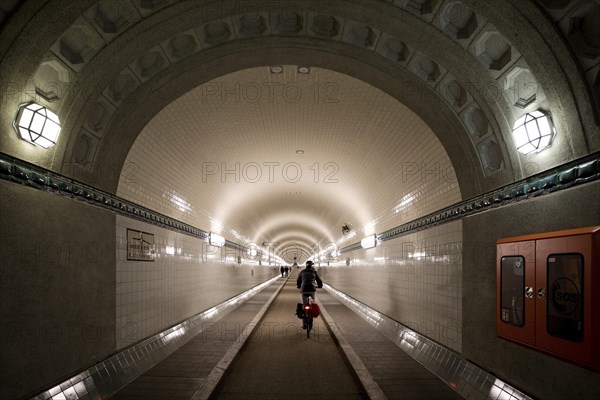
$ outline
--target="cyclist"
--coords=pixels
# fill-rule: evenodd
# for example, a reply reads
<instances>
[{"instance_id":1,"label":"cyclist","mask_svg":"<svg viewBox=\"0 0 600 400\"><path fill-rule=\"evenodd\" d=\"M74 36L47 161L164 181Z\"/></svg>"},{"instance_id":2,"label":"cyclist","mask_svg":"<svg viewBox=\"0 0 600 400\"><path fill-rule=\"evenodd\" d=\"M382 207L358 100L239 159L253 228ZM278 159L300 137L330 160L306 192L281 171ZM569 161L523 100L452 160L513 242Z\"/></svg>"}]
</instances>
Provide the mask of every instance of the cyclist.
<instances>
[{"instance_id":1,"label":"cyclist","mask_svg":"<svg viewBox=\"0 0 600 400\"><path fill-rule=\"evenodd\" d=\"M302 301L302 304L306 305L309 304L309 296L315 299L316 288L323 288L323 283L317 272L313 266L314 262L309 259L306 263L306 268L299 273L297 279L297 288L300 289Z\"/></svg>"}]
</instances>

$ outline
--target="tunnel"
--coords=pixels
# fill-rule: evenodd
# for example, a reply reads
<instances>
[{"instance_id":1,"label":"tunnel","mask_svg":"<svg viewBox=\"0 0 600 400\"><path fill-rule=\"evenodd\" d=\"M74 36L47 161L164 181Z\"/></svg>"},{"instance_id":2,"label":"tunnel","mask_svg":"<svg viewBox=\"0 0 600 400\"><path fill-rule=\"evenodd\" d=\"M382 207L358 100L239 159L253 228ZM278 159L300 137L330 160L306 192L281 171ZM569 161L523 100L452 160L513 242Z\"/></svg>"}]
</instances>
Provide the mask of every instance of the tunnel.
<instances>
[{"instance_id":1,"label":"tunnel","mask_svg":"<svg viewBox=\"0 0 600 400\"><path fill-rule=\"evenodd\" d=\"M205 398L594 399L600 392L600 272L600 7L597 1L561 0L222 0L7 0L0 5L0 60L1 316L1 399L198 399ZM514 285L521 294L504 303L505 262L510 261L515 280L566 254L581 254L581 276L556 279L543 289ZM300 297L296 279L310 260L324 284L315 294L322 311L308 339L294 313ZM527 241L542 255L544 239L589 236L590 252L550 246L548 258L522 256L526 267L504 250L505 243ZM581 335L551 332L558 317ZM518 333L531 322L534 339Z\"/></svg>"}]
</instances>

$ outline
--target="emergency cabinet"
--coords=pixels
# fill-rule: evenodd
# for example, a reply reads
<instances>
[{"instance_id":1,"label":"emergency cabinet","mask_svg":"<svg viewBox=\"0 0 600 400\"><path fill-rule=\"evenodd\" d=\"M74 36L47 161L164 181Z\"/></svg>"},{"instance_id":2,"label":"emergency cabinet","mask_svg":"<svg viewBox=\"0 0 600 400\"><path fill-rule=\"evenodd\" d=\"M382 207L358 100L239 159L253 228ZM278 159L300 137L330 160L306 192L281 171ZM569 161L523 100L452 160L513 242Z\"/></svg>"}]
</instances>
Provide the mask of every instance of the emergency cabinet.
<instances>
[{"instance_id":1,"label":"emergency cabinet","mask_svg":"<svg viewBox=\"0 0 600 400\"><path fill-rule=\"evenodd\" d=\"M600 372L600 226L506 238L497 241L497 308L496 327L498 336L556 356Z\"/></svg>"}]
</instances>

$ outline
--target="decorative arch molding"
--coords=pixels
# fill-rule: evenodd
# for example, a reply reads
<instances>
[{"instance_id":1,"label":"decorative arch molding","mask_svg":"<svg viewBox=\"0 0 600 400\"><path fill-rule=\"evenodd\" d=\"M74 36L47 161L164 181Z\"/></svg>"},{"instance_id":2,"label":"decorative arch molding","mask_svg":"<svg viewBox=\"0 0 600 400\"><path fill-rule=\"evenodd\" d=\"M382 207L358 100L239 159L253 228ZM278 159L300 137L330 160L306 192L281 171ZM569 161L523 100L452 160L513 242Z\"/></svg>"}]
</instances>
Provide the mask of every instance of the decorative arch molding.
<instances>
[{"instance_id":1,"label":"decorative arch molding","mask_svg":"<svg viewBox=\"0 0 600 400\"><path fill-rule=\"evenodd\" d=\"M476 153L464 134L462 124L433 90L418 80L413 74L395 68L382 59L371 60L371 64L366 64L361 50L341 45L333 51L329 48L324 49L302 39L298 39L290 53L290 40L280 41L275 38L219 47L218 52L199 55L202 59L201 63L191 59L163 80L161 87L147 85L141 86L124 106L119 109L111 123L110 130L120 134L107 135L99 147L95 162L105 167L107 172L119 170L139 132L163 107L188 91L192 80L196 79L193 88L223 75L243 69L261 66L271 63L277 63L297 65L308 60L313 66L337 71L367 82L394 97L416 112L436 133L449 155L458 176L462 177L461 190L467 195L477 193L481 188L483 177L478 167L479 163ZM80 179L98 179L95 184L109 191L116 190L119 175L107 174L92 170L90 178L81 175ZM156 96L160 101L144 102L151 96ZM397 85L389 85L391 81L403 82ZM232 51L228 54L223 54L227 49Z\"/></svg>"},{"instance_id":2,"label":"decorative arch molding","mask_svg":"<svg viewBox=\"0 0 600 400\"><path fill-rule=\"evenodd\" d=\"M358 59L380 58L396 68L407 71L421 79L398 80L403 92L394 96L407 103L421 102L438 103L440 98L447 99L455 112L460 112L467 103L475 101L477 94L469 95L466 88L443 67L429 57L391 35L359 22L337 16L313 13L279 12L275 16L262 13L255 14L256 18L250 18L245 14L215 21L209 21L163 42L162 47L152 47L143 55L131 62L108 83L97 100L91 99L93 110L82 114L91 113L99 134L105 135L99 122L110 123L110 128L121 131L141 130L142 126L120 130L111 119L128 106L124 100L141 106L132 93L145 84L145 75L156 74L156 81L174 74L170 69L181 70L177 64L185 64L191 59L203 60L211 57L211 52L220 52L224 46L246 47L248 40L255 43L272 39L274 43L282 43L278 51L285 53L285 48L297 50L296 40L303 47L310 47L307 43L318 42L319 46L311 46L323 51L336 54L353 53L351 57ZM71 139L66 154L78 154L77 159L67 160L69 165L78 164L85 170L91 170L93 175L102 175L98 171L102 169L110 171L109 177L120 167L114 165L98 168L96 160L102 139L85 127L90 123L84 120L75 124L73 133L79 131L77 140ZM468 165L469 171L461 175L474 180L473 165L484 164L481 169L484 175L496 175L500 172L510 171L507 151L500 155L501 162L488 165L486 155L477 155L478 147L473 143L475 157L462 155L454 159ZM168 61L173 61L173 42L181 43L190 53L187 59L182 59L179 63L168 66ZM278 37L278 33L289 33L291 28L282 28L282 21L294 22L294 37ZM493 136L500 135L501 129L493 121L488 132ZM388 81L378 87L389 93L393 92ZM248 66L265 65L265 57L261 57L261 64L248 64ZM419 101L403 98L408 96L420 96ZM452 140L466 136L457 131ZM367 61L355 70L369 68ZM273 63L279 63L287 56L283 54ZM257 31L252 30L251 23L258 24ZM512 180L512 173L502 179ZM273 27L268 26L269 21L276 21ZM297 29L304 21L307 25L301 29ZM495 141L504 144L504 139L500 138ZM354 76L353 71L342 71ZM318 60L308 64L319 65ZM147 108L142 106L147 114L151 114ZM192 88L192 84L188 83L188 90ZM419 24L419 19L411 22ZM306 59L298 62L306 64ZM444 123L444 130L448 124Z\"/></svg>"}]
</instances>

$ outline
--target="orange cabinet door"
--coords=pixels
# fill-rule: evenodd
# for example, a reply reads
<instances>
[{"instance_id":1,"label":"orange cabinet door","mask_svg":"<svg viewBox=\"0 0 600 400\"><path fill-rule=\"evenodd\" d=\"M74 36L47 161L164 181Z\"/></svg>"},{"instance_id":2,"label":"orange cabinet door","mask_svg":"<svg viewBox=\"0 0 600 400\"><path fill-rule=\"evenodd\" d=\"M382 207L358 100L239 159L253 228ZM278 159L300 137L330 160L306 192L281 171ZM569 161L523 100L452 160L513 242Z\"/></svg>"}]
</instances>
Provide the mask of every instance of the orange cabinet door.
<instances>
[{"instance_id":1,"label":"orange cabinet door","mask_svg":"<svg viewBox=\"0 0 600 400\"><path fill-rule=\"evenodd\" d=\"M534 293L536 264L535 251L535 241L521 241L497 245L497 311L496 326L498 335L527 345L535 345L535 302Z\"/></svg>"},{"instance_id":2,"label":"orange cabinet door","mask_svg":"<svg viewBox=\"0 0 600 400\"><path fill-rule=\"evenodd\" d=\"M536 346L544 350L575 361L590 365L592 356L592 340L591 333L592 321L591 304L592 276L591 272L592 234L569 236L536 240Z\"/></svg>"}]
</instances>

